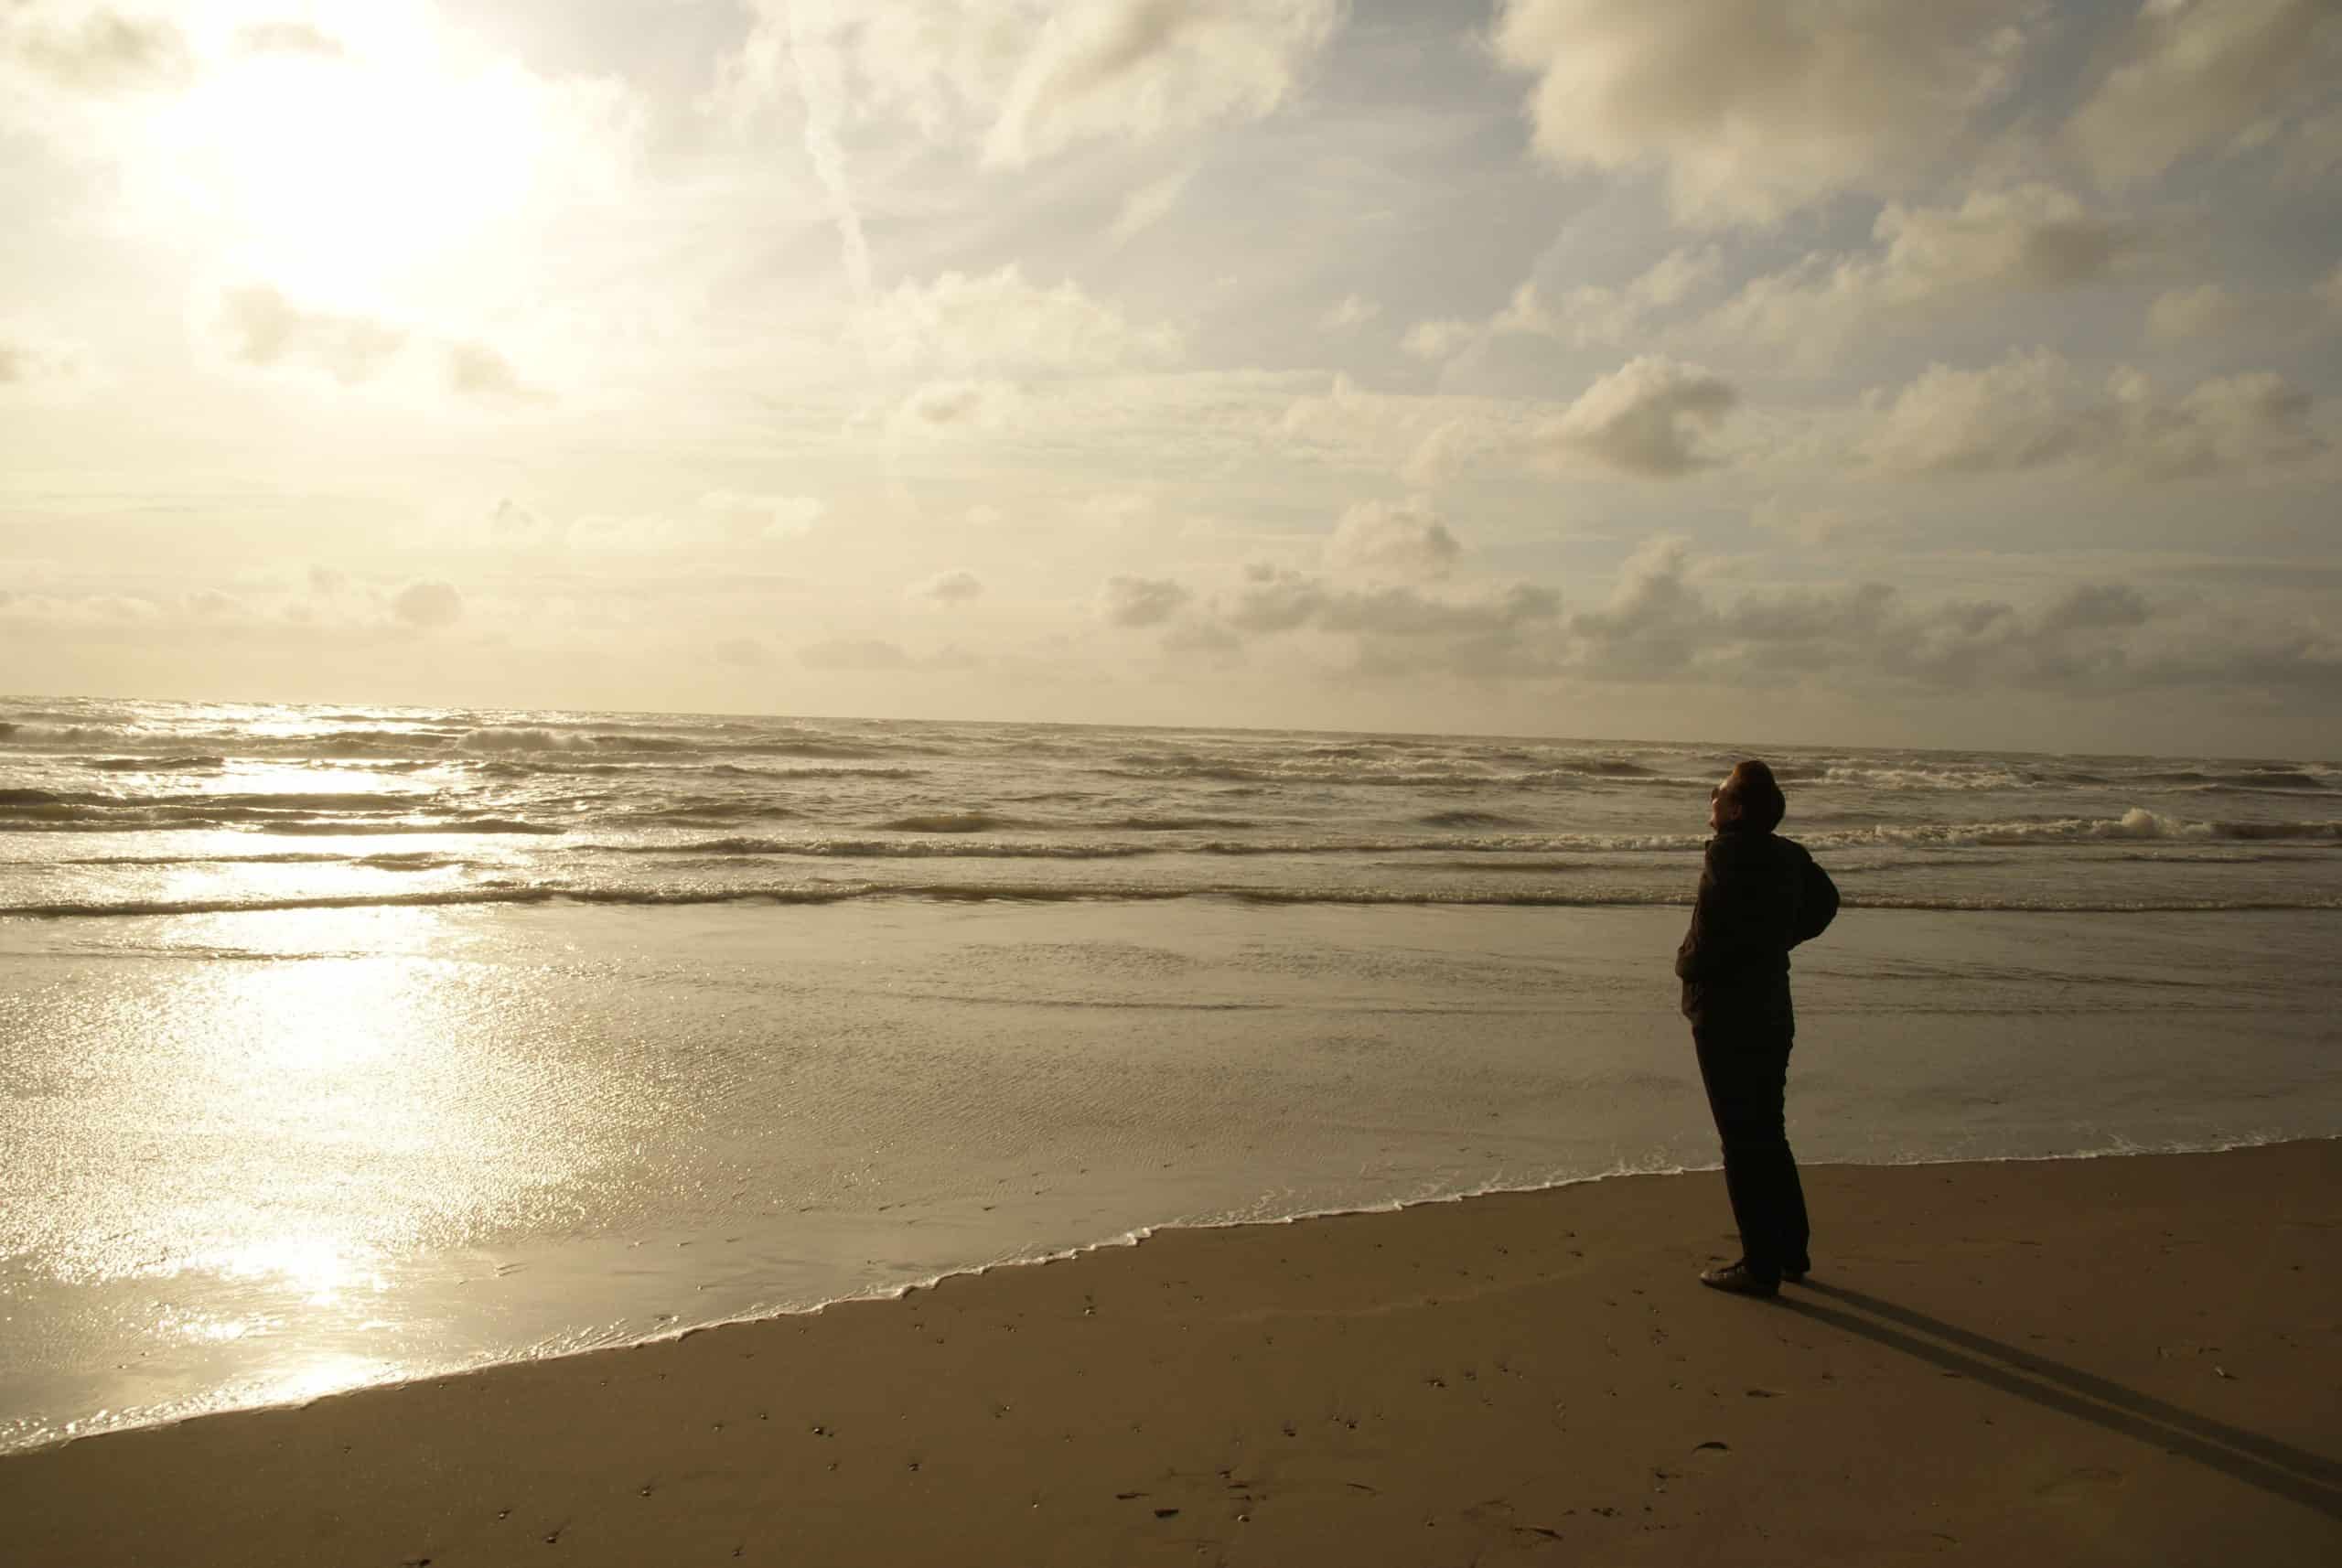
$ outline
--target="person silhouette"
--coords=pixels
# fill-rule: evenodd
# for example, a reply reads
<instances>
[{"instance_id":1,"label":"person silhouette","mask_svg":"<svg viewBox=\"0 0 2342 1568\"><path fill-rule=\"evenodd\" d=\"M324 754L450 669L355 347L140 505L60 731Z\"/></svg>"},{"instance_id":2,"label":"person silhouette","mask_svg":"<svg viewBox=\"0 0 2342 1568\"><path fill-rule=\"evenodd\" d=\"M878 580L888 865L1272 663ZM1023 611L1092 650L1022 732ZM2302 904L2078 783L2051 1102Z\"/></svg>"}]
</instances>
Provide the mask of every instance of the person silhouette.
<instances>
[{"instance_id":1,"label":"person silhouette","mask_svg":"<svg viewBox=\"0 0 2342 1568\"><path fill-rule=\"evenodd\" d=\"M1835 886L1802 845L1774 832L1786 813L1786 800L1767 763L1752 759L1740 761L1711 794L1710 828L1692 916L1674 962L1709 1105L1721 1140L1727 1190L1743 1247L1740 1259L1700 1274L1703 1284L1735 1294L1772 1297L1784 1279L1799 1283L1810 1269L1809 1218L1785 1123L1786 1075L1796 1027L1789 983L1789 950L1821 933L1833 919L1840 901Z\"/></svg>"}]
</instances>

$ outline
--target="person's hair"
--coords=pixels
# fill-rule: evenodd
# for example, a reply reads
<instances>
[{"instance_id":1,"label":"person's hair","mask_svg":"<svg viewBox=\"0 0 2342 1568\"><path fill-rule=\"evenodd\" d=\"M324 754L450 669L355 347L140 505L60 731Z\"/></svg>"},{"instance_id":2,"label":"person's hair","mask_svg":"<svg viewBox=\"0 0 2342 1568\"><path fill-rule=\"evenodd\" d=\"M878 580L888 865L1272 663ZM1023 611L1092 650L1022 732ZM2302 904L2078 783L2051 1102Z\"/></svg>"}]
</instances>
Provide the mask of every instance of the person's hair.
<instances>
[{"instance_id":1,"label":"person's hair","mask_svg":"<svg viewBox=\"0 0 2342 1568\"><path fill-rule=\"evenodd\" d=\"M1761 760L1748 759L1738 762L1725 781L1723 792L1738 806L1738 822L1755 832L1772 832L1783 819L1786 810L1785 798L1768 765Z\"/></svg>"}]
</instances>

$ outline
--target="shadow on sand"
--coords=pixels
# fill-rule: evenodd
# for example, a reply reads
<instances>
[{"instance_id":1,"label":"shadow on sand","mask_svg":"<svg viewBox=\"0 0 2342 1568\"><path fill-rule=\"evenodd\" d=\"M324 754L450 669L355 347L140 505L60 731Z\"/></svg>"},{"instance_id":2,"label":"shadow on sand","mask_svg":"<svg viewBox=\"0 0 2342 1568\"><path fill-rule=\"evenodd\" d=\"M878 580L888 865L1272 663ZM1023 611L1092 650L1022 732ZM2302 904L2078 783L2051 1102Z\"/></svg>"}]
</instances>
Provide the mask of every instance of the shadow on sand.
<instances>
[{"instance_id":1,"label":"shadow on sand","mask_svg":"<svg viewBox=\"0 0 2342 1568\"><path fill-rule=\"evenodd\" d=\"M2209 1418L2077 1369L1854 1289L1810 1281L1800 1288L1810 1294L1778 1298L1791 1310L2020 1398L2154 1445L2335 1519L2342 1520L2342 1463ZM1817 1294L1853 1311L1810 1299Z\"/></svg>"}]
</instances>

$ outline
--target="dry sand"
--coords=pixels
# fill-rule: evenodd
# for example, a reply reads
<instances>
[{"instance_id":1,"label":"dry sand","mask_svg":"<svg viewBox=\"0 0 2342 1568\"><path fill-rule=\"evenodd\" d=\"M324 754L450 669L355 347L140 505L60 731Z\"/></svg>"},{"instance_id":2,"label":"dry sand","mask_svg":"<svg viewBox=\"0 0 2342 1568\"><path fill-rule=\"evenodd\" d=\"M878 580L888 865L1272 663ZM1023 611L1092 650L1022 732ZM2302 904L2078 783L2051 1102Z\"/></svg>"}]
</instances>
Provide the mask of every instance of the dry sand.
<instances>
[{"instance_id":1,"label":"dry sand","mask_svg":"<svg viewBox=\"0 0 2342 1568\"><path fill-rule=\"evenodd\" d=\"M678 1340L92 1439L0 1461L0 1561L9 1564L297 1565L1020 1563L2342 1563L2342 1142L2215 1154L2021 1165L1812 1169L1816 1281L1767 1304L1701 1290L1694 1271L1731 1249L1720 1177L1648 1177L1293 1225L1163 1234L1141 1245Z\"/></svg>"}]
</instances>

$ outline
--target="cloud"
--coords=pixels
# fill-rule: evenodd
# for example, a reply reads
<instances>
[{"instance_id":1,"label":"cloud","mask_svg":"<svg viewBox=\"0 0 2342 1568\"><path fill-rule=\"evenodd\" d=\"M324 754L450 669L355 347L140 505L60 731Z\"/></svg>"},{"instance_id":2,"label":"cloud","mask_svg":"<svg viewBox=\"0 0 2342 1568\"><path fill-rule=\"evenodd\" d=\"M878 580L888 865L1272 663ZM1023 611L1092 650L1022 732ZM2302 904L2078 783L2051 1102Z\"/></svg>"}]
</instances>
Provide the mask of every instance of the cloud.
<instances>
[{"instance_id":1,"label":"cloud","mask_svg":"<svg viewBox=\"0 0 2342 1568\"><path fill-rule=\"evenodd\" d=\"M880 639L834 639L806 645L798 650L799 660L808 668L832 671L879 671L904 669L912 662L902 648L894 642Z\"/></svg>"},{"instance_id":2,"label":"cloud","mask_svg":"<svg viewBox=\"0 0 2342 1568\"><path fill-rule=\"evenodd\" d=\"M1479 339L1482 330L1472 322L1453 318L1442 318L1416 323L1402 338L1402 348L1410 355L1427 360L1442 360L1449 358Z\"/></svg>"},{"instance_id":3,"label":"cloud","mask_svg":"<svg viewBox=\"0 0 2342 1568\"><path fill-rule=\"evenodd\" d=\"M928 0L918 5L873 6L844 0L752 0L757 24L726 76L734 109L753 111L767 101L794 96L833 131L886 118L907 119L930 140L973 147L991 167L1018 167L1098 140L1144 141L1265 116L1292 96L1303 69L1333 33L1344 8L1342 0L1095 0L1071 6L1056 0Z\"/></svg>"},{"instance_id":4,"label":"cloud","mask_svg":"<svg viewBox=\"0 0 2342 1568\"><path fill-rule=\"evenodd\" d=\"M907 282L872 303L861 317L861 331L874 357L883 364L954 371L1093 372L1176 361L1184 351L1180 332L1167 324L1137 328L1112 307L1089 296L1069 280L1049 289L1028 284L1012 263L983 276L946 272L926 285Z\"/></svg>"},{"instance_id":5,"label":"cloud","mask_svg":"<svg viewBox=\"0 0 2342 1568\"><path fill-rule=\"evenodd\" d=\"M1739 400L1731 384L1700 368L1653 356L1642 356L1596 381L1539 435L1542 446L1564 456L1589 460L1631 474L1654 478L1676 477L1718 462L1700 447L1699 434L1715 429Z\"/></svg>"},{"instance_id":6,"label":"cloud","mask_svg":"<svg viewBox=\"0 0 2342 1568\"><path fill-rule=\"evenodd\" d=\"M294 55L323 59L345 59L347 52L340 39L307 22L280 19L246 24L236 30L235 45L242 53L259 55Z\"/></svg>"},{"instance_id":7,"label":"cloud","mask_svg":"<svg viewBox=\"0 0 2342 1568\"><path fill-rule=\"evenodd\" d=\"M1255 640L1302 636L1333 639L1348 648L1350 671L1375 679L1440 673L1482 679L1551 671L1553 654L1546 645L1561 613L1560 596L1550 588L1524 583L1436 593L1405 583L1348 586L1316 575L1262 563L1250 566L1231 592L1215 595L1202 614L1181 623L1163 641L1165 651L1222 659Z\"/></svg>"},{"instance_id":8,"label":"cloud","mask_svg":"<svg viewBox=\"0 0 2342 1568\"><path fill-rule=\"evenodd\" d=\"M1810 252L1791 267L1752 278L1701 324L1703 334L1741 345L1789 348L1807 360L1821 359L1872 332L1935 318L1964 306L1998 306L2011 294L2074 288L2111 280L2147 250L2152 236L2136 225L2090 209L2069 193L2044 182L1970 191L1957 207L1885 205L1873 223L1874 251L1851 253Z\"/></svg>"},{"instance_id":9,"label":"cloud","mask_svg":"<svg viewBox=\"0 0 2342 1568\"><path fill-rule=\"evenodd\" d=\"M2188 687L2332 692L2342 671L2342 641L2315 626L2151 598L2131 584L2094 581L2069 584L2032 605L1958 596L1915 604L1888 584L1865 582L1749 591L1722 603L1702 585L1703 566L1678 540L1651 540L1625 564L1618 587L1604 608L1571 618L1564 656L1567 669L1593 678L1632 682L1692 680L1776 692L1806 681L1831 690L1951 692L2047 691L2081 694Z\"/></svg>"},{"instance_id":10,"label":"cloud","mask_svg":"<svg viewBox=\"0 0 2342 1568\"><path fill-rule=\"evenodd\" d=\"M1326 542L1323 553L1329 567L1338 571L1369 576L1434 579L1449 573L1462 553L1462 547L1442 520L1420 498L1397 505L1375 502L1361 503L1346 511Z\"/></svg>"},{"instance_id":11,"label":"cloud","mask_svg":"<svg viewBox=\"0 0 2342 1568\"><path fill-rule=\"evenodd\" d=\"M1109 231L1115 243L1123 243L1158 222L1176 206L1195 175L1196 169L1191 166L1134 189L1123 201Z\"/></svg>"},{"instance_id":12,"label":"cloud","mask_svg":"<svg viewBox=\"0 0 2342 1568\"><path fill-rule=\"evenodd\" d=\"M37 331L0 324L0 394L14 389L23 394L38 396L67 388L88 378L91 370L85 353Z\"/></svg>"},{"instance_id":13,"label":"cloud","mask_svg":"<svg viewBox=\"0 0 2342 1568\"><path fill-rule=\"evenodd\" d=\"M995 428L1013 420L1021 401L1016 388L1005 382L972 381L939 381L923 384L909 393L897 408L889 424L897 434L943 433Z\"/></svg>"},{"instance_id":14,"label":"cloud","mask_svg":"<svg viewBox=\"0 0 2342 1568\"><path fill-rule=\"evenodd\" d=\"M45 24L41 6L20 5L12 25L0 31L0 45L5 45L38 74L68 90L92 94L177 87L192 77L193 60L185 38L169 21L128 16L107 7L84 8L70 24L59 16Z\"/></svg>"},{"instance_id":15,"label":"cloud","mask_svg":"<svg viewBox=\"0 0 2342 1568\"><path fill-rule=\"evenodd\" d=\"M1839 191L1888 191L1938 166L2014 84L2027 0L1939 0L1922 6L1894 0L1842 0L1829 5L1784 5L1777 0L1502 0L1491 38L1499 63L1537 79L1529 102L1536 151L1560 166L1660 172L1675 213L1692 221L1770 221Z\"/></svg>"},{"instance_id":16,"label":"cloud","mask_svg":"<svg viewBox=\"0 0 2342 1568\"><path fill-rule=\"evenodd\" d=\"M392 599L392 613L400 622L420 628L438 628L451 625L460 619L465 610L461 596L451 585L440 580L413 583L400 591Z\"/></svg>"},{"instance_id":17,"label":"cloud","mask_svg":"<svg viewBox=\"0 0 2342 1568\"><path fill-rule=\"evenodd\" d=\"M980 597L984 591L984 585L973 573L964 570L951 570L938 574L913 585L907 592L908 597L932 606L942 607L969 603Z\"/></svg>"},{"instance_id":18,"label":"cloud","mask_svg":"<svg viewBox=\"0 0 2342 1568\"><path fill-rule=\"evenodd\" d=\"M1552 619L1560 611L1559 594L1527 583L1437 596L1408 584L1345 587L1318 575L1261 562L1247 567L1234 592L1214 597L1211 618L1233 633L1268 637L1306 629L1403 639L1467 636L1515 629L1526 623Z\"/></svg>"},{"instance_id":19,"label":"cloud","mask_svg":"<svg viewBox=\"0 0 2342 1568\"><path fill-rule=\"evenodd\" d=\"M1223 120L1253 120L1272 113L1293 89L1298 69L1328 38L1340 16L1339 0L1226 0L1208 5L1187 0L1089 0L1080 6L1047 5L1002 100L983 149L985 163L1014 167L1096 137L1143 137Z\"/></svg>"},{"instance_id":20,"label":"cloud","mask_svg":"<svg viewBox=\"0 0 2342 1568\"><path fill-rule=\"evenodd\" d=\"M695 504L696 512L732 543L769 542L799 538L808 533L825 513L826 506L817 498L801 495L756 494L714 489L702 495Z\"/></svg>"},{"instance_id":21,"label":"cloud","mask_svg":"<svg viewBox=\"0 0 2342 1568\"><path fill-rule=\"evenodd\" d=\"M1881 514L1852 510L1841 506L1801 506L1777 496L1763 499L1752 507L1749 519L1752 528L1810 546L1820 546L1859 534L1875 537L1888 532L1894 521Z\"/></svg>"},{"instance_id":22,"label":"cloud","mask_svg":"<svg viewBox=\"0 0 2342 1568\"><path fill-rule=\"evenodd\" d=\"M1172 579L1116 575L1106 580L1100 612L1112 626L1134 628L1151 627L1166 623L1194 596L1189 589Z\"/></svg>"},{"instance_id":23,"label":"cloud","mask_svg":"<svg viewBox=\"0 0 2342 1568\"><path fill-rule=\"evenodd\" d=\"M533 542L551 537L554 531L541 518L509 497L501 498L489 513L488 521L490 536L500 542L516 544Z\"/></svg>"},{"instance_id":24,"label":"cloud","mask_svg":"<svg viewBox=\"0 0 2342 1568\"><path fill-rule=\"evenodd\" d=\"M2176 401L2161 400L2143 373L2119 370L2099 392L2083 383L2065 360L2047 350L2016 353L1978 371L1935 364L1879 406L1878 422L1861 450L1876 467L1910 473L1994 474L2083 460L2142 478L2184 478L2282 465L2312 456L2326 445L2307 421L2313 400L2272 373L2261 372L2208 380Z\"/></svg>"},{"instance_id":25,"label":"cloud","mask_svg":"<svg viewBox=\"0 0 2342 1568\"><path fill-rule=\"evenodd\" d=\"M2069 120L2066 133L2083 161L2107 184L2120 186L2144 181L2195 153L2231 153L2272 138L2280 123L2315 105L2330 104L2342 58L2342 16L2328 0L2151 0L2138 7L2121 41L2121 57Z\"/></svg>"},{"instance_id":26,"label":"cloud","mask_svg":"<svg viewBox=\"0 0 2342 1568\"><path fill-rule=\"evenodd\" d=\"M231 289L222 295L220 324L229 339L229 352L241 362L264 368L290 365L322 370L341 384L351 385L376 376L406 344L407 332L368 317L297 307L273 285L254 285Z\"/></svg>"},{"instance_id":27,"label":"cloud","mask_svg":"<svg viewBox=\"0 0 2342 1568\"><path fill-rule=\"evenodd\" d=\"M449 343L445 349L446 383L451 392L478 402L510 403L543 403L550 401L550 394L523 381L515 367L499 351L486 343L474 340Z\"/></svg>"},{"instance_id":28,"label":"cloud","mask_svg":"<svg viewBox=\"0 0 2342 1568\"><path fill-rule=\"evenodd\" d=\"M2322 302L2328 312L2338 318L2342 318L2342 263L2337 263L2314 288L2315 296Z\"/></svg>"},{"instance_id":29,"label":"cloud","mask_svg":"<svg viewBox=\"0 0 2342 1568\"><path fill-rule=\"evenodd\" d=\"M720 640L714 646L714 655L720 663L740 668L758 668L768 662L769 652L764 644L755 639L743 637Z\"/></svg>"},{"instance_id":30,"label":"cloud","mask_svg":"<svg viewBox=\"0 0 2342 1568\"><path fill-rule=\"evenodd\" d=\"M2159 341L2175 342L2218 333L2236 325L2243 314L2243 304L2216 282L2191 288L2169 290L2157 296L2150 306L2147 321L2149 335Z\"/></svg>"},{"instance_id":31,"label":"cloud","mask_svg":"<svg viewBox=\"0 0 2342 1568\"><path fill-rule=\"evenodd\" d=\"M1322 330L1333 333L1348 332L1374 319L1380 313L1381 306L1353 292L1321 315L1317 323Z\"/></svg>"},{"instance_id":32,"label":"cloud","mask_svg":"<svg viewBox=\"0 0 2342 1568\"><path fill-rule=\"evenodd\" d=\"M349 581L345 574L335 568L313 564L306 570L306 580L308 592L313 596L327 597L338 596L349 586Z\"/></svg>"},{"instance_id":33,"label":"cloud","mask_svg":"<svg viewBox=\"0 0 2342 1568\"><path fill-rule=\"evenodd\" d=\"M1652 316L1676 306L1716 275L1722 263L1714 246L1675 248L1623 285L1580 285L1551 296L1532 281L1521 283L1506 305L1482 324L1449 317L1416 323L1402 339L1404 351L1425 360L1445 360L1501 336L1542 337L1570 347L1621 344L1640 335Z\"/></svg>"},{"instance_id":34,"label":"cloud","mask_svg":"<svg viewBox=\"0 0 2342 1568\"><path fill-rule=\"evenodd\" d=\"M1625 562L1617 586L1602 608L1578 614L1570 622L1573 635L1594 650L1593 660L1606 670L1630 669L1639 673L1671 671L1687 664L1712 616L1688 579L1689 553L1682 540L1663 536L1645 542Z\"/></svg>"}]
</instances>

